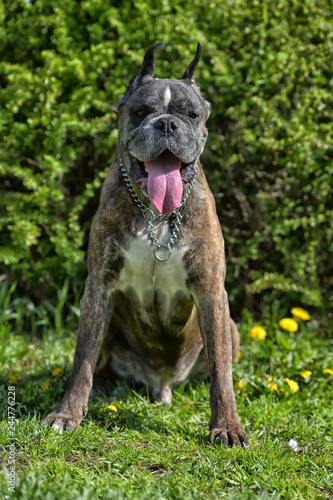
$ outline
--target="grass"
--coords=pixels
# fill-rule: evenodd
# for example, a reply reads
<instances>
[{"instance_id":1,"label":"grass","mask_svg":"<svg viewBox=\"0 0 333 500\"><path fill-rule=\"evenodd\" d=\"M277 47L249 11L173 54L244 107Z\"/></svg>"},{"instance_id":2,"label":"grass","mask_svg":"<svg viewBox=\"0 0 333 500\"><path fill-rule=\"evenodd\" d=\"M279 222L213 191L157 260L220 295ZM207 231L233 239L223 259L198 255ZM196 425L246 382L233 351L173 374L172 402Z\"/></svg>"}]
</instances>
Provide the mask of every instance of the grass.
<instances>
[{"instance_id":1,"label":"grass","mask_svg":"<svg viewBox=\"0 0 333 500\"><path fill-rule=\"evenodd\" d=\"M241 327L241 357L234 367L234 381L239 415L252 444L248 450L226 449L221 446L205 446L209 419L209 390L205 381L199 381L181 386L174 391L172 407L150 402L149 391L144 387L137 391L126 385L117 385L117 397L109 399L102 396L91 402L89 411L80 428L71 433L61 435L41 425L40 420L62 397L69 376L75 342L75 325L77 321L77 307L69 308L65 329L61 317L68 288L64 287L59 296L55 326L51 326L52 309L46 304L36 311L28 299L13 299L14 288L2 293L0 337L0 403L3 416L0 425L0 448L2 467L0 474L0 497L37 500L116 499L194 499L198 498L257 499L329 499L333 497L333 376L322 371L333 368L333 344L331 332L324 332L320 322L313 318L305 322L298 320L300 329L295 333L284 331L278 325L278 320L286 314L276 302L270 310L264 310L261 324L268 333L265 339L252 339L250 333L254 321L245 310ZM8 491L8 473L10 469L10 424L7 418L8 400L8 386L15 386L15 458L16 480L15 492ZM285 378L297 382L299 389L293 393ZM33 335L23 330L35 322ZM297 449L293 449L288 442L292 439L297 442ZM18 308L21 312L19 323L15 312ZM304 371L311 371L311 375L303 379Z\"/></svg>"}]
</instances>

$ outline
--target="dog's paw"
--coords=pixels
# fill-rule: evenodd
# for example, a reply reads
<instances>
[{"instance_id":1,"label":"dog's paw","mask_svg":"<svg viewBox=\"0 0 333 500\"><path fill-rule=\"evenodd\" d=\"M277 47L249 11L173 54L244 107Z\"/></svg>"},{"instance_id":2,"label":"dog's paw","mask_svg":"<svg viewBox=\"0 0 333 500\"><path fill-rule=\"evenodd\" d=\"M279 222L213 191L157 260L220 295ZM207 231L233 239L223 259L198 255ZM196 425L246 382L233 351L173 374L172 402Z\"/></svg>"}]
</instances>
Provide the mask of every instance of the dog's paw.
<instances>
[{"instance_id":1,"label":"dog's paw","mask_svg":"<svg viewBox=\"0 0 333 500\"><path fill-rule=\"evenodd\" d=\"M170 405L172 402L172 392L169 386L165 385L164 386L153 389L152 394L154 400L156 401L160 401L166 405Z\"/></svg>"},{"instance_id":2,"label":"dog's paw","mask_svg":"<svg viewBox=\"0 0 333 500\"><path fill-rule=\"evenodd\" d=\"M61 409L60 407L55 410L47 415L42 421L42 424L46 426L50 425L52 429L61 433L65 431L69 432L79 426L83 418L87 413L87 409L80 411L73 412L73 411L66 409Z\"/></svg>"},{"instance_id":3,"label":"dog's paw","mask_svg":"<svg viewBox=\"0 0 333 500\"><path fill-rule=\"evenodd\" d=\"M230 447L234 446L238 447L249 448L249 442L245 432L243 428L239 422L236 423L232 423L223 427L219 428L212 428L207 438L207 444L211 444L216 443L218 444L223 443L225 446Z\"/></svg>"}]
</instances>

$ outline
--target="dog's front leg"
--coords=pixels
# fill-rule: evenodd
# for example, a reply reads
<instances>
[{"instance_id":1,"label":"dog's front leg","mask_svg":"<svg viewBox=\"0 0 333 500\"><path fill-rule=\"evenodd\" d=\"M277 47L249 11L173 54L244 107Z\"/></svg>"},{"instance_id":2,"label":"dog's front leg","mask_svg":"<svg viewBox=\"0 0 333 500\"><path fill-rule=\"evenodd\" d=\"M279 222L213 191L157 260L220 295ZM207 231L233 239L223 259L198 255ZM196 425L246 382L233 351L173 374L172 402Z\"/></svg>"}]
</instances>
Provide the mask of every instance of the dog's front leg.
<instances>
[{"instance_id":1,"label":"dog's front leg","mask_svg":"<svg viewBox=\"0 0 333 500\"><path fill-rule=\"evenodd\" d=\"M43 422L46 423L52 422L52 428L62 431L63 429L71 430L79 425L86 414L88 410L88 400L93 381L93 376L95 367L104 336L109 324L111 316L110 297L110 288L100 284L95 285L92 279L88 278L86 284L81 306L81 312L74 361L71 375L66 392L62 400L56 409L45 417Z\"/></svg>"},{"instance_id":2,"label":"dog's front leg","mask_svg":"<svg viewBox=\"0 0 333 500\"><path fill-rule=\"evenodd\" d=\"M210 400L211 410L210 433L207 439L208 442L215 441L222 442L227 446L248 446L248 439L238 417L232 379L232 341L230 327L230 318L227 294L223 288L216 293L206 293L199 298L197 306L199 311L200 330L202 334L208 360L210 377Z\"/></svg>"}]
</instances>

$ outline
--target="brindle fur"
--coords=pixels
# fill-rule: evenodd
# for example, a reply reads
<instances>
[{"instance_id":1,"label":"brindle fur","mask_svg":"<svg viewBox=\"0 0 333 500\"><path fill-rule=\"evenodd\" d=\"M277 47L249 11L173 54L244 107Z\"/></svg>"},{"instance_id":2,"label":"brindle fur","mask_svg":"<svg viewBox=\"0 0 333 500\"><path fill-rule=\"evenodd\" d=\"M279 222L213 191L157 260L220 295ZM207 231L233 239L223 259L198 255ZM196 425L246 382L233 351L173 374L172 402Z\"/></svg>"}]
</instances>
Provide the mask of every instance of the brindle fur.
<instances>
[{"instance_id":1,"label":"brindle fur","mask_svg":"<svg viewBox=\"0 0 333 500\"><path fill-rule=\"evenodd\" d=\"M200 164L195 184L184 211L179 237L167 262L160 262L155 259L147 224L123 180L118 159L115 159L103 187L100 204L92 225L88 255L88 276L82 301L80 322L72 372L66 393L58 408L45 418L45 422L52 422L53 428L70 430L79 425L88 410L88 398L93 385L94 374L110 380L115 374L148 384L155 398L171 404L172 388L196 371L200 360L206 357L210 384L211 421L208 442L215 438L227 445L248 446L248 440L238 418L232 380L232 360L237 358L239 342L237 327L230 318L227 294L224 287L225 271L224 243L213 197ZM185 81L153 80L151 65L152 47L147 53L140 73L130 85L120 103L119 142L117 156L121 155L129 173L131 164L129 150L135 149L136 133L131 117L131 109L151 88L157 103L162 102L166 86L170 86L174 95L186 95L202 114L196 125L192 125L187 117L175 115L175 119L188 138L193 136L195 144L184 146L184 157L194 156L198 160L207 136L205 122L208 116L208 106L192 80L197 61L185 71ZM162 104L154 116L146 119L147 151L158 146L150 134L157 133L149 120L157 121L162 112ZM171 220L160 222L156 228L157 237L162 239L172 231ZM150 203L138 185L133 183L134 190L145 203ZM181 150L181 138L173 137L176 147ZM144 137L139 144L140 155L144 155Z\"/></svg>"}]
</instances>

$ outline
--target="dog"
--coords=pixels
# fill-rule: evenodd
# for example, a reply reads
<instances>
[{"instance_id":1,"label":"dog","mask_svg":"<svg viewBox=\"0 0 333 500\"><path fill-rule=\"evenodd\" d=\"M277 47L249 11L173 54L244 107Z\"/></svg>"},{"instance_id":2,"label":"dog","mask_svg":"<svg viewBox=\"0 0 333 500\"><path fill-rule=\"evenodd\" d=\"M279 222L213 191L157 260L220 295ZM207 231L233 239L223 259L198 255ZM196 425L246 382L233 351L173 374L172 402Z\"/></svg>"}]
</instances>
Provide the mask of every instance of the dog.
<instances>
[{"instance_id":1,"label":"dog","mask_svg":"<svg viewBox=\"0 0 333 500\"><path fill-rule=\"evenodd\" d=\"M49 414L43 421L58 430L71 430L80 424L88 409L88 402L94 379L112 380L115 376L147 384L154 399L170 404L172 400L172 389L198 371L204 359L210 379L210 396L211 416L208 442L217 441L229 446L248 447L248 439L238 417L232 379L232 361L238 357L238 329L230 318L228 300L224 285L226 269L223 238L213 198L199 160L207 138L206 122L210 113L210 106L195 83L194 76L201 54L200 43L193 60L180 80L154 78L156 50L163 44L158 43L147 49L140 71L131 81L118 103L119 119L119 137L116 156L102 189L100 204L92 224L88 252L88 275L82 300L77 341L72 372L66 392L57 409Z\"/></svg>"}]
</instances>

